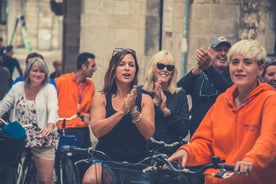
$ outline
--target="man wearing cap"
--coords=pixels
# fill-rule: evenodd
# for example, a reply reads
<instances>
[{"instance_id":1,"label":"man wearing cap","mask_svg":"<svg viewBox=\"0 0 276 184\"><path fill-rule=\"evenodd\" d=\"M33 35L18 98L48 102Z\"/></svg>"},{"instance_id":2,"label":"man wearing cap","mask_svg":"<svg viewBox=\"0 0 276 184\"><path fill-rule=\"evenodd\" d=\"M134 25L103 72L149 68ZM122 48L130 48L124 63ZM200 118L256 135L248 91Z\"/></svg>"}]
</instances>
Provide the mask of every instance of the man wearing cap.
<instances>
[{"instance_id":1,"label":"man wearing cap","mask_svg":"<svg viewBox=\"0 0 276 184\"><path fill-rule=\"evenodd\" d=\"M195 56L197 62L192 70L180 80L176 85L185 89L186 93L190 95L192 100L191 117L190 121L191 121L190 135L192 136L195 131L199 125L201 121L209 109L215 101L218 95L225 91L229 87L233 84L230 78L228 69L227 56L228 51L231 46L230 41L226 38L222 36L215 38L208 49L208 50L200 48L196 51Z\"/></svg>"},{"instance_id":2,"label":"man wearing cap","mask_svg":"<svg viewBox=\"0 0 276 184\"><path fill-rule=\"evenodd\" d=\"M13 46L10 45L5 48L3 58L2 57L3 61L2 66L6 67L6 69L7 67L10 73L10 85L11 85L13 81L12 78L14 70L14 68L16 68L20 76L23 76L23 72L21 68L17 59L13 57L12 58L13 52Z\"/></svg>"}]
</instances>

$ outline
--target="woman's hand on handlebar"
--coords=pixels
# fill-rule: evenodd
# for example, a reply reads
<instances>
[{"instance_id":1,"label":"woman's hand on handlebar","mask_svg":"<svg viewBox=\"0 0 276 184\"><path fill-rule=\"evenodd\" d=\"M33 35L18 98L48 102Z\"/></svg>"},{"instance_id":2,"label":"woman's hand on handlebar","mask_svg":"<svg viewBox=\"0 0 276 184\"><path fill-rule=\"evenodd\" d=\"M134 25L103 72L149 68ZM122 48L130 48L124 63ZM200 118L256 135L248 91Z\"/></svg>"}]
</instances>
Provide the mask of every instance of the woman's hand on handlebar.
<instances>
[{"instance_id":1,"label":"woman's hand on handlebar","mask_svg":"<svg viewBox=\"0 0 276 184\"><path fill-rule=\"evenodd\" d=\"M178 150L167 159L172 162L172 161L177 160L180 164L181 162L181 166L184 168L185 167L188 155L188 152L187 151L183 149L180 149Z\"/></svg>"},{"instance_id":2,"label":"woman's hand on handlebar","mask_svg":"<svg viewBox=\"0 0 276 184\"><path fill-rule=\"evenodd\" d=\"M48 126L44 128L40 131L41 136L44 137L45 137L54 132L55 125L52 123L48 123Z\"/></svg>"}]
</instances>

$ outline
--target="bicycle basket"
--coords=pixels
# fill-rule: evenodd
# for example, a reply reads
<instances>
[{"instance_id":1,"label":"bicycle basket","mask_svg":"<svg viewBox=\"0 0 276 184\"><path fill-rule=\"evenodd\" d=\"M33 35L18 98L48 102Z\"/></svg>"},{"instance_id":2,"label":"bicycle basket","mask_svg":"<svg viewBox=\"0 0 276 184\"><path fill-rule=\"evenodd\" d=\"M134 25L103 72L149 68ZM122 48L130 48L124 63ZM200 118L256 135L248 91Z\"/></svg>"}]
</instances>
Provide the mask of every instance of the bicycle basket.
<instances>
[{"instance_id":1,"label":"bicycle basket","mask_svg":"<svg viewBox=\"0 0 276 184\"><path fill-rule=\"evenodd\" d=\"M60 134L59 137L58 143L57 150L61 150L64 146L67 147L65 146L76 147L77 145L77 137L74 135L64 135Z\"/></svg>"},{"instance_id":2,"label":"bicycle basket","mask_svg":"<svg viewBox=\"0 0 276 184\"><path fill-rule=\"evenodd\" d=\"M25 129L17 122L15 121L16 122L12 122L4 126L1 131L2 131L2 133L6 135L15 139L26 139L27 137Z\"/></svg>"},{"instance_id":3,"label":"bicycle basket","mask_svg":"<svg viewBox=\"0 0 276 184\"><path fill-rule=\"evenodd\" d=\"M21 157L22 152L23 153L25 146L25 139L16 139L12 137L5 135L1 130L0 132L0 165L16 165Z\"/></svg>"},{"instance_id":4,"label":"bicycle basket","mask_svg":"<svg viewBox=\"0 0 276 184\"><path fill-rule=\"evenodd\" d=\"M105 184L129 184L133 183L140 184L146 184L150 182L149 177L147 174L143 173L143 169L147 166L143 164L130 163L122 162L114 162L110 161L112 162L102 162L102 183Z\"/></svg>"}]
</instances>

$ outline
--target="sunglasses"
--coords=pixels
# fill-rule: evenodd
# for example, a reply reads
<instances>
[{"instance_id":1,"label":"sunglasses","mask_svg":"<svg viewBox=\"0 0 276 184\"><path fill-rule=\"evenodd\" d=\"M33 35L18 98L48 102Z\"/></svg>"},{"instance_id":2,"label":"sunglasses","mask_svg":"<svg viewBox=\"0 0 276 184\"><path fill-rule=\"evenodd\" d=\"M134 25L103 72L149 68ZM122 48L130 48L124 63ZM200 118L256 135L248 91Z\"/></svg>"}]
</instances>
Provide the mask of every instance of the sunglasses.
<instances>
[{"instance_id":1,"label":"sunglasses","mask_svg":"<svg viewBox=\"0 0 276 184\"><path fill-rule=\"evenodd\" d=\"M166 68L168 71L173 71L175 66L173 65L166 65L161 63L157 63L157 67L159 70L163 70L166 66Z\"/></svg>"},{"instance_id":2,"label":"sunglasses","mask_svg":"<svg viewBox=\"0 0 276 184\"><path fill-rule=\"evenodd\" d=\"M115 48L113 51L112 56L116 55L117 53L124 52L130 53L134 55L135 57L136 55L136 51L132 49L126 48Z\"/></svg>"}]
</instances>

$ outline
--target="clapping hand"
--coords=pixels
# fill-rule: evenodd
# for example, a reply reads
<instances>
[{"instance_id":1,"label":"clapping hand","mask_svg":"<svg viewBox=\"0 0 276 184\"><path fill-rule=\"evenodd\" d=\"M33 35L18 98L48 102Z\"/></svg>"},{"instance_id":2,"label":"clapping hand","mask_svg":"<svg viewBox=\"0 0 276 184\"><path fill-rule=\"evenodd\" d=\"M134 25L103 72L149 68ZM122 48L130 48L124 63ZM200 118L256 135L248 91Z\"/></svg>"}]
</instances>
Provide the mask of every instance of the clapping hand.
<instances>
[{"instance_id":1,"label":"clapping hand","mask_svg":"<svg viewBox=\"0 0 276 184\"><path fill-rule=\"evenodd\" d=\"M160 106L160 108L161 110L166 108L166 102L167 98L162 89L161 84L161 80L159 79L155 82L154 91L155 95L153 99L153 100L156 105Z\"/></svg>"},{"instance_id":2,"label":"clapping hand","mask_svg":"<svg viewBox=\"0 0 276 184\"><path fill-rule=\"evenodd\" d=\"M122 110L124 113L125 114L129 113L135 106L136 99L137 93L137 86L134 86L131 90L129 94L128 94L124 100L124 104L123 105Z\"/></svg>"},{"instance_id":3,"label":"clapping hand","mask_svg":"<svg viewBox=\"0 0 276 184\"><path fill-rule=\"evenodd\" d=\"M198 64L200 68L200 69L204 71L205 70L212 64L210 55L209 50L208 48L208 50L201 48L199 49L197 49L195 55L195 59L196 59Z\"/></svg>"},{"instance_id":4,"label":"clapping hand","mask_svg":"<svg viewBox=\"0 0 276 184\"><path fill-rule=\"evenodd\" d=\"M162 90L161 85L161 81L160 79L156 81L154 85L154 95L155 93L153 100L156 105L160 106L161 100L161 94Z\"/></svg>"}]
</instances>

